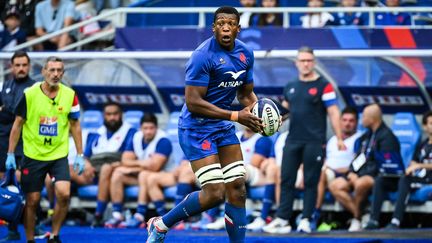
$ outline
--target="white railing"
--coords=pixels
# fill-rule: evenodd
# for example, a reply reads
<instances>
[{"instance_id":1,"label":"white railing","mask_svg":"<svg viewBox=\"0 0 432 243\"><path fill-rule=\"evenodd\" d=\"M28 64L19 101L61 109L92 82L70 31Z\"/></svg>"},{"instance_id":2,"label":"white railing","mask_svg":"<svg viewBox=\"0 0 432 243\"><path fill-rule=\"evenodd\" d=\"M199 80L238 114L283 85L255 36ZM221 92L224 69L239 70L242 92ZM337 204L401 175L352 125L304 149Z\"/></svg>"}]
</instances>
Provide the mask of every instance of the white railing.
<instances>
[{"instance_id":1,"label":"white railing","mask_svg":"<svg viewBox=\"0 0 432 243\"><path fill-rule=\"evenodd\" d=\"M31 47L32 46L43 42L61 34L79 29L79 28L91 23L103 20L110 20L113 28L124 27L126 23L126 18L127 14L177 14L181 13L190 14L198 14L198 24L194 27L203 28L207 25L205 14L213 14L216 9L215 7L189 7L169 8L165 7L163 8L120 8L108 11L92 18L67 27L63 29L43 36L19 45L14 48L13 51ZM404 7L390 8L368 7L356 7L344 8L340 7L322 8L310 8L298 7L294 8L282 7L277 8L236 8L241 12L264 13L270 12L283 14L283 27L287 29L290 25L289 20L289 15L295 13L337 12L361 12L369 14L369 27L375 27L375 22L374 13L391 11L392 12L423 13L432 13L432 7ZM83 39L78 42L61 49L62 51L69 50L81 45L97 39L113 35L114 31L113 29L109 29L98 34L97 38L90 36L90 40ZM425 28L427 26L420 26L421 28Z\"/></svg>"},{"instance_id":2,"label":"white railing","mask_svg":"<svg viewBox=\"0 0 432 243\"><path fill-rule=\"evenodd\" d=\"M57 56L64 59L145 59L155 59L178 58L189 58L192 52L193 51L115 51L103 52L81 51L79 52L28 52L30 58L43 59L52 56ZM315 50L314 53L316 57L432 57L432 49L425 50L415 49L402 49L380 50L374 50L366 49L364 50ZM257 58L279 58L296 57L297 53L297 50L278 50L262 51L256 50L253 55ZM13 53L9 52L0 52L0 60L5 59L9 59Z\"/></svg>"}]
</instances>

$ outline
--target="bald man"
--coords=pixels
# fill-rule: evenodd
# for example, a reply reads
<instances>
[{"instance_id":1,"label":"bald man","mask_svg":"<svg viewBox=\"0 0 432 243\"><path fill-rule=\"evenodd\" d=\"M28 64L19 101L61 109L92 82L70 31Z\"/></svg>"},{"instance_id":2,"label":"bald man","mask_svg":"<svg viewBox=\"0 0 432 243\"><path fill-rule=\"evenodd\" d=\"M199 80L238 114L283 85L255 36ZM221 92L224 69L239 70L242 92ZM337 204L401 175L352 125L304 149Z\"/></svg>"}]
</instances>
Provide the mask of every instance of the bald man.
<instances>
[{"instance_id":1,"label":"bald man","mask_svg":"<svg viewBox=\"0 0 432 243\"><path fill-rule=\"evenodd\" d=\"M392 132L383 121L381 108L376 103L365 107L363 114L362 124L367 130L356 142L355 147L356 155L355 159L351 163L349 171L346 176L337 178L330 183L329 189L338 202L342 204L353 216L348 231L357 231L361 230L362 203L368 196L374 184L374 178L378 175L379 167L378 160L383 157L382 155L390 151L400 152L400 146L398 140Z\"/></svg>"}]
</instances>

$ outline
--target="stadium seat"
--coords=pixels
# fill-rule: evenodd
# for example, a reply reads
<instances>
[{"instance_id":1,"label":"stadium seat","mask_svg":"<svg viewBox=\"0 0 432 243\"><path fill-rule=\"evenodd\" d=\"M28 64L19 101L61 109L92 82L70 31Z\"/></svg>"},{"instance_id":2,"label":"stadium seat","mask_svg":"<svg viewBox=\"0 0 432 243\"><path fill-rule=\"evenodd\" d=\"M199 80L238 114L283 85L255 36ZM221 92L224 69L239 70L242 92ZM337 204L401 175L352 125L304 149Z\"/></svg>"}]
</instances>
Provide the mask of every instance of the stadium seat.
<instances>
[{"instance_id":1,"label":"stadium seat","mask_svg":"<svg viewBox=\"0 0 432 243\"><path fill-rule=\"evenodd\" d=\"M88 111L84 111L81 122L81 126L83 130L96 130L101 126L103 125L103 115L101 111L95 110L86 110Z\"/></svg>"},{"instance_id":2,"label":"stadium seat","mask_svg":"<svg viewBox=\"0 0 432 243\"><path fill-rule=\"evenodd\" d=\"M97 185L89 185L85 186L82 186L78 188L78 197L82 199L86 199L95 200L97 199L98 187Z\"/></svg>"},{"instance_id":3,"label":"stadium seat","mask_svg":"<svg viewBox=\"0 0 432 243\"><path fill-rule=\"evenodd\" d=\"M139 191L139 187L137 186L127 186L129 187L125 187L124 195L125 199L132 200L136 200L138 197Z\"/></svg>"},{"instance_id":4,"label":"stadium seat","mask_svg":"<svg viewBox=\"0 0 432 243\"><path fill-rule=\"evenodd\" d=\"M247 194L248 198L252 199L253 200L262 200L264 196L265 186L257 186L255 187L248 187Z\"/></svg>"},{"instance_id":5,"label":"stadium seat","mask_svg":"<svg viewBox=\"0 0 432 243\"><path fill-rule=\"evenodd\" d=\"M125 188L125 199L130 200L137 200L139 192L139 187L137 186L129 186ZM176 194L177 188L176 186L172 186L170 187L164 188L164 192L165 200L174 200Z\"/></svg>"},{"instance_id":6,"label":"stadium seat","mask_svg":"<svg viewBox=\"0 0 432 243\"><path fill-rule=\"evenodd\" d=\"M129 110L124 113L124 120L132 126L133 128L138 129L140 128L141 118L142 118L144 114L142 111L136 110Z\"/></svg>"},{"instance_id":7,"label":"stadium seat","mask_svg":"<svg viewBox=\"0 0 432 243\"><path fill-rule=\"evenodd\" d=\"M401 147L401 155L404 163L407 168L411 160L416 147L421 138L421 131L415 117L412 113L406 112L395 113L393 122L391 128L393 132L399 140Z\"/></svg>"},{"instance_id":8,"label":"stadium seat","mask_svg":"<svg viewBox=\"0 0 432 243\"><path fill-rule=\"evenodd\" d=\"M166 130L169 139L174 143L178 142L178 121L180 114L180 112L172 112L170 115L169 120L166 127L165 132Z\"/></svg>"},{"instance_id":9,"label":"stadium seat","mask_svg":"<svg viewBox=\"0 0 432 243\"><path fill-rule=\"evenodd\" d=\"M418 204L422 204L429 200L432 200L432 185L426 185L416 190L410 194L410 197L409 202L412 203ZM397 202L396 201L398 197L398 192L393 192L388 194L389 199L393 202Z\"/></svg>"},{"instance_id":10,"label":"stadium seat","mask_svg":"<svg viewBox=\"0 0 432 243\"><path fill-rule=\"evenodd\" d=\"M362 117L363 117L362 113L360 113L358 114L358 118L357 131L358 131L362 133L363 133L367 130L362 124Z\"/></svg>"}]
</instances>

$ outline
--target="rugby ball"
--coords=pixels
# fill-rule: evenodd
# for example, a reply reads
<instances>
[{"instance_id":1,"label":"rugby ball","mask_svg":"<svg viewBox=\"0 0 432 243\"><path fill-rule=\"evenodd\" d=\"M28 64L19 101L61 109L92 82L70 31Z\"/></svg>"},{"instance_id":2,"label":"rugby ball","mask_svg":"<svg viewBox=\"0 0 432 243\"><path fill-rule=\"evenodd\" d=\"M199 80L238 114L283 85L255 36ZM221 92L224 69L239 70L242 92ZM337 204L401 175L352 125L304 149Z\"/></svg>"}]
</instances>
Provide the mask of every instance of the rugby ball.
<instances>
[{"instance_id":1,"label":"rugby ball","mask_svg":"<svg viewBox=\"0 0 432 243\"><path fill-rule=\"evenodd\" d=\"M257 103L253 106L252 113L252 114L262 119L264 127L263 131L261 134L265 136L270 136L277 132L279 128L281 125L281 116L279 110L276 105L273 101L267 98L262 98L257 101Z\"/></svg>"}]
</instances>

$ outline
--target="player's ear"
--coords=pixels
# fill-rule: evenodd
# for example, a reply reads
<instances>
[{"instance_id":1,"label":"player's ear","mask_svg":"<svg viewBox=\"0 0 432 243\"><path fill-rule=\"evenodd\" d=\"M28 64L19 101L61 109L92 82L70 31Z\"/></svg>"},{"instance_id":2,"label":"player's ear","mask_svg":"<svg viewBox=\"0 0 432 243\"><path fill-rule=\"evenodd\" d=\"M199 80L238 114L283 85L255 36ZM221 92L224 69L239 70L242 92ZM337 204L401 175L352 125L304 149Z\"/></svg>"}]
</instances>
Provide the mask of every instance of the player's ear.
<instances>
[{"instance_id":1,"label":"player's ear","mask_svg":"<svg viewBox=\"0 0 432 243\"><path fill-rule=\"evenodd\" d=\"M212 26L212 31L214 34L215 30L215 23L213 23Z\"/></svg>"}]
</instances>

